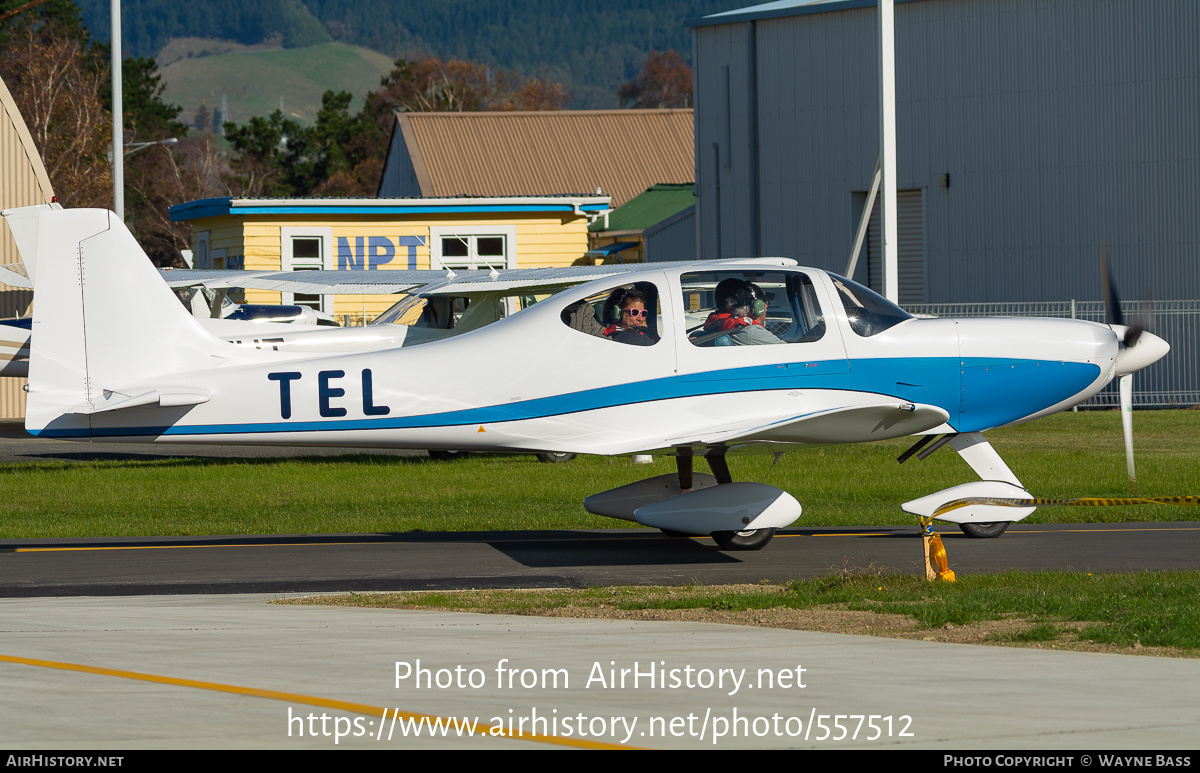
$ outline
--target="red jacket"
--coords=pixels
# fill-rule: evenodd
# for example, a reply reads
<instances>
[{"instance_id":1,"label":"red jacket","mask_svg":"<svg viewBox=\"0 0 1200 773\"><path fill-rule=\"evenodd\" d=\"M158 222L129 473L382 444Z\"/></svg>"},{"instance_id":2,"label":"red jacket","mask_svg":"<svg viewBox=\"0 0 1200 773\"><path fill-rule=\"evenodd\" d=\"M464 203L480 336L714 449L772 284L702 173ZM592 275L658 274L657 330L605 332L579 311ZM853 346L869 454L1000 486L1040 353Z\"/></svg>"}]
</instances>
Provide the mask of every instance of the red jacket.
<instances>
[{"instance_id":1,"label":"red jacket","mask_svg":"<svg viewBox=\"0 0 1200 773\"><path fill-rule=\"evenodd\" d=\"M738 317L726 312L713 312L707 319L703 327L704 330L710 332L735 330L739 328L751 326L758 323L754 320L748 317Z\"/></svg>"}]
</instances>

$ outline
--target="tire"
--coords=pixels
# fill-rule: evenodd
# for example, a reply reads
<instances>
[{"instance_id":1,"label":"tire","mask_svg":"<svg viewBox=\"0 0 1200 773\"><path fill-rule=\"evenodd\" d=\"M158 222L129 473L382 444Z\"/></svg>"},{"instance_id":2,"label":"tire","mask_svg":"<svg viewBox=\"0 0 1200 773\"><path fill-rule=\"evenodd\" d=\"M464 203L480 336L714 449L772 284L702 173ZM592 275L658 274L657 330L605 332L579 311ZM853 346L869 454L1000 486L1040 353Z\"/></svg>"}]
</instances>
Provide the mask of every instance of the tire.
<instances>
[{"instance_id":1,"label":"tire","mask_svg":"<svg viewBox=\"0 0 1200 773\"><path fill-rule=\"evenodd\" d=\"M429 450L428 453L431 459L442 461L451 461L466 458L467 452L450 450Z\"/></svg>"},{"instance_id":2,"label":"tire","mask_svg":"<svg viewBox=\"0 0 1200 773\"><path fill-rule=\"evenodd\" d=\"M742 551L761 550L771 541L775 532L774 528L761 529L745 531L715 531L711 535L721 549L731 551Z\"/></svg>"},{"instance_id":3,"label":"tire","mask_svg":"<svg viewBox=\"0 0 1200 773\"><path fill-rule=\"evenodd\" d=\"M538 461L544 463L563 463L571 461L577 456L573 453L561 453L548 452L536 454Z\"/></svg>"},{"instance_id":4,"label":"tire","mask_svg":"<svg viewBox=\"0 0 1200 773\"><path fill-rule=\"evenodd\" d=\"M982 523L960 523L959 526L963 533L971 538L980 539L988 539L998 537L1005 532L1011 522L1001 521L1000 522Z\"/></svg>"}]
</instances>

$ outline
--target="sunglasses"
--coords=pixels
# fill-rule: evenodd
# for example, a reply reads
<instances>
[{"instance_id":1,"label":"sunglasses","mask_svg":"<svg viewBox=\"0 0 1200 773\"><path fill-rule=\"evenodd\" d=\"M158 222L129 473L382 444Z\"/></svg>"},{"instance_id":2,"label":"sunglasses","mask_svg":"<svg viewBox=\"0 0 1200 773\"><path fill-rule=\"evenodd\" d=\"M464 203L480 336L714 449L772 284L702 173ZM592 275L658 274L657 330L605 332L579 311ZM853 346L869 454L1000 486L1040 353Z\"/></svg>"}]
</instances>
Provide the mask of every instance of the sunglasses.
<instances>
[{"instance_id":1,"label":"sunglasses","mask_svg":"<svg viewBox=\"0 0 1200 773\"><path fill-rule=\"evenodd\" d=\"M626 308L621 310L623 314L628 314L635 318L640 317L648 317L649 313L646 309Z\"/></svg>"}]
</instances>

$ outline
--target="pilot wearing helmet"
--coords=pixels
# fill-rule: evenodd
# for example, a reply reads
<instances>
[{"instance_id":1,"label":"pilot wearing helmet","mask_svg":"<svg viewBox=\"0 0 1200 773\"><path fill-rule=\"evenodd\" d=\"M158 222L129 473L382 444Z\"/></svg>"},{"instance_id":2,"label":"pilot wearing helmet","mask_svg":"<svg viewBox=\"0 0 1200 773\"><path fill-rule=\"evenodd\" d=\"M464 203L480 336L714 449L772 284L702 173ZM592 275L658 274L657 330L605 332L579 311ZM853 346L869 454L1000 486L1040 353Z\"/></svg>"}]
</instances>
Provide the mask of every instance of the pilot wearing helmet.
<instances>
[{"instance_id":1,"label":"pilot wearing helmet","mask_svg":"<svg viewBox=\"0 0 1200 773\"><path fill-rule=\"evenodd\" d=\"M757 285L747 281L726 279L719 284L715 292L719 309L710 315L704 325L704 331L709 334L727 330L727 335L719 336L714 343L718 346L741 346L786 343L764 327L768 305L766 294Z\"/></svg>"}]
</instances>

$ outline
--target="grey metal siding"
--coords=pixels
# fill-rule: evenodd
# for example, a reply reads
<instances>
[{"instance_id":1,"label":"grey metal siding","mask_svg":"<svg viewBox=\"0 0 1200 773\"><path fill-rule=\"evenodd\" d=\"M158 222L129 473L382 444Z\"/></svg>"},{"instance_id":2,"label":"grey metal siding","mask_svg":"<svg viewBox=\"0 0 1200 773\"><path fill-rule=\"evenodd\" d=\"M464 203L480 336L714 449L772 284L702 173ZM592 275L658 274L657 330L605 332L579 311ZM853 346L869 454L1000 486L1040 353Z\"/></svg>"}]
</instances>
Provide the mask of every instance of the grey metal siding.
<instances>
[{"instance_id":1,"label":"grey metal siding","mask_svg":"<svg viewBox=\"0 0 1200 773\"><path fill-rule=\"evenodd\" d=\"M1105 241L1126 297L1149 291L1159 298L1200 298L1200 25L1200 3L1185 0L923 0L897 5L898 187L924 189L927 300L937 302L1098 298L1098 247ZM737 84L748 83L748 22L695 28L700 252L705 258L747 253L749 229L759 227L761 253L791 255L804 263L843 271L855 227L853 193L867 188L878 151L876 17L873 7L754 21L757 79L756 100L738 93ZM741 110L755 101L758 106L758 185L751 191L750 121ZM730 146L729 167L714 164L713 144ZM722 67L729 70L730 95L723 95ZM749 211L754 200L761 201L761 213Z\"/></svg>"},{"instance_id":2,"label":"grey metal siding","mask_svg":"<svg viewBox=\"0 0 1200 773\"><path fill-rule=\"evenodd\" d=\"M924 190L902 190L897 192L898 275L899 303L904 305L925 303L926 283L924 256L924 213L923 206ZM866 244L869 287L882 293L883 280L880 203L877 199L871 213Z\"/></svg>"},{"instance_id":3,"label":"grey metal siding","mask_svg":"<svg viewBox=\"0 0 1200 773\"><path fill-rule=\"evenodd\" d=\"M696 207L692 206L654 226L645 230L643 234L645 255L645 262L655 262L693 260L697 258L696 245Z\"/></svg>"},{"instance_id":4,"label":"grey metal siding","mask_svg":"<svg viewBox=\"0 0 1200 773\"><path fill-rule=\"evenodd\" d=\"M695 60L695 81L704 94L705 105L703 112L697 97L696 132L698 141L696 146L698 199L705 202L700 217L703 245L701 258L714 258L753 254L751 248L757 237L750 232L757 218L752 210L752 196L747 184L750 178L750 124L745 118L749 103L746 86L750 79L745 23L696 29L693 35L706 41L695 49L706 53Z\"/></svg>"},{"instance_id":5,"label":"grey metal siding","mask_svg":"<svg viewBox=\"0 0 1200 773\"><path fill-rule=\"evenodd\" d=\"M398 198L419 197L423 195L406 145L401 132L398 128L393 133L378 194L378 198Z\"/></svg>"}]
</instances>

